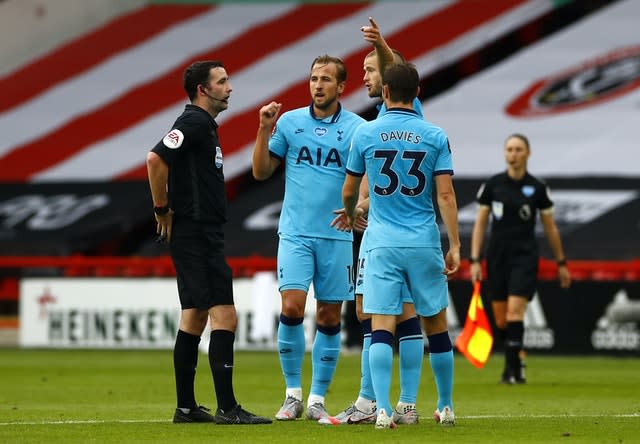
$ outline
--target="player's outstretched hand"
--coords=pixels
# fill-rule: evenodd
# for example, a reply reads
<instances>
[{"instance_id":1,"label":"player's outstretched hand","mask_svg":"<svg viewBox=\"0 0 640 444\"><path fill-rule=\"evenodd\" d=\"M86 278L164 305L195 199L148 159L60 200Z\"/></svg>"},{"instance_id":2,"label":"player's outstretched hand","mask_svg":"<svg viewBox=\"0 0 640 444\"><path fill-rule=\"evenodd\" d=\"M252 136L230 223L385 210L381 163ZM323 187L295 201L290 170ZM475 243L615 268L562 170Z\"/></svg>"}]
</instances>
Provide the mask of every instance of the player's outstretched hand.
<instances>
[{"instance_id":1,"label":"player's outstretched hand","mask_svg":"<svg viewBox=\"0 0 640 444\"><path fill-rule=\"evenodd\" d=\"M363 37L365 41L369 42L374 45L378 44L382 38L379 27L373 18L369 17L370 26L363 26L360 28L363 33Z\"/></svg>"}]
</instances>

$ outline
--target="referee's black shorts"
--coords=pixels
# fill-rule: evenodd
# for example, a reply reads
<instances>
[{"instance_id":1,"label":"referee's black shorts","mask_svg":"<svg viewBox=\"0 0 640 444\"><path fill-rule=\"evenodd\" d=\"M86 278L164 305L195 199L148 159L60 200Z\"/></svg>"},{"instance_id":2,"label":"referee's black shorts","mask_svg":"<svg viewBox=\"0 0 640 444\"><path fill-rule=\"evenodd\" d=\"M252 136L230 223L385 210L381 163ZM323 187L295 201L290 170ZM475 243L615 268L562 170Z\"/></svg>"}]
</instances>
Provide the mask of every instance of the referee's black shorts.
<instances>
[{"instance_id":1,"label":"referee's black shorts","mask_svg":"<svg viewBox=\"0 0 640 444\"><path fill-rule=\"evenodd\" d=\"M173 223L170 247L172 257L176 270L179 296L182 309L189 309L194 308L206 310L215 305L234 305L232 281L232 272L226 261L224 254L224 236L221 225L176 218Z\"/></svg>"},{"instance_id":2,"label":"referee's black shorts","mask_svg":"<svg viewBox=\"0 0 640 444\"><path fill-rule=\"evenodd\" d=\"M531 300L535 293L537 285L538 262L539 258L537 242L509 242L490 244L487 254L487 277L491 299L495 301L506 301L509 295L521 296Z\"/></svg>"}]
</instances>

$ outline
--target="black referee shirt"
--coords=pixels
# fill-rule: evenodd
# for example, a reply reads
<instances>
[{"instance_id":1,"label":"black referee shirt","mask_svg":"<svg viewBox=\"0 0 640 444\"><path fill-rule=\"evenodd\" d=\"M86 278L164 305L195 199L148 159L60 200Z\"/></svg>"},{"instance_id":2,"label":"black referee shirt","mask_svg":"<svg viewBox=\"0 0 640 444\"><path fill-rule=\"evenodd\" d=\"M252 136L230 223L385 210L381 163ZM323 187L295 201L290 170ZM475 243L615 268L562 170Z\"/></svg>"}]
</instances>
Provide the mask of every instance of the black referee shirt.
<instances>
[{"instance_id":1,"label":"black referee shirt","mask_svg":"<svg viewBox=\"0 0 640 444\"><path fill-rule=\"evenodd\" d=\"M184 111L173 125L171 131L151 150L162 158L169 166L169 204L174 211L177 217L187 217L194 220L221 224L226 222L226 200L222 153L217 133L217 124L210 114L198 106L187 104Z\"/></svg>"},{"instance_id":2,"label":"black referee shirt","mask_svg":"<svg viewBox=\"0 0 640 444\"><path fill-rule=\"evenodd\" d=\"M550 209L553 205L548 193L548 189L545 184L527 172L521 181L512 180L505 171L492 177L480 187L477 196L478 203L490 207L492 217L491 242L500 241L523 242L536 240L534 230L538 210Z\"/></svg>"}]
</instances>

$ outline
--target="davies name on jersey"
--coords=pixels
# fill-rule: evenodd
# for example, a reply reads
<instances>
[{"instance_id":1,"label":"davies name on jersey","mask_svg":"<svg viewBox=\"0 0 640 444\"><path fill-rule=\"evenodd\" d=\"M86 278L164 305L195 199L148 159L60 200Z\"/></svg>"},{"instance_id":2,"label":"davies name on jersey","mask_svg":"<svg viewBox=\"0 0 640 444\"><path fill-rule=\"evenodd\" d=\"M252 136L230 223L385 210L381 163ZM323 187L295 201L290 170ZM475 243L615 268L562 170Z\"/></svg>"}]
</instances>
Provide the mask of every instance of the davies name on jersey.
<instances>
[{"instance_id":1,"label":"davies name on jersey","mask_svg":"<svg viewBox=\"0 0 640 444\"><path fill-rule=\"evenodd\" d=\"M395 130L388 132L383 132L379 134L380 139L384 142L396 140L410 142L410 143L419 144L421 141L421 136L412 132L408 131Z\"/></svg>"}]
</instances>

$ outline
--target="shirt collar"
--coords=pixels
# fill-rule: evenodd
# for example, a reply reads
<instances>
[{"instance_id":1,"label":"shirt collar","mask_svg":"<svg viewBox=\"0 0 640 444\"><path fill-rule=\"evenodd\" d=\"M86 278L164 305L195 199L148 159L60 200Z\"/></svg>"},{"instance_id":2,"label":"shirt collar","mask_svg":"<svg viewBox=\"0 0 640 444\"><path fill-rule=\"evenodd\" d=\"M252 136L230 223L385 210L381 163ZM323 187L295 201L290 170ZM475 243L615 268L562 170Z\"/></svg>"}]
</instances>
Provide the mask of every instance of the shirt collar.
<instances>
[{"instance_id":1,"label":"shirt collar","mask_svg":"<svg viewBox=\"0 0 640 444\"><path fill-rule=\"evenodd\" d=\"M342 109L340 102L338 102L338 107L335 113L331 116L326 117L324 118L320 118L316 117L316 116L313 109L313 102L312 102L309 107L309 112L312 118L320 122L332 124L338 121L340 117Z\"/></svg>"},{"instance_id":2,"label":"shirt collar","mask_svg":"<svg viewBox=\"0 0 640 444\"><path fill-rule=\"evenodd\" d=\"M199 106L190 103L185 105L185 111L189 110L190 111L199 112L205 115L212 125L216 128L218 127L217 123L209 113L205 110Z\"/></svg>"},{"instance_id":3,"label":"shirt collar","mask_svg":"<svg viewBox=\"0 0 640 444\"><path fill-rule=\"evenodd\" d=\"M403 108L397 107L393 107L395 108L391 108L387 109L387 112L392 111L396 112L400 112L417 115L419 114L413 109Z\"/></svg>"}]
</instances>

